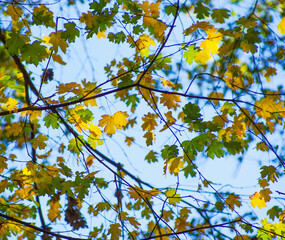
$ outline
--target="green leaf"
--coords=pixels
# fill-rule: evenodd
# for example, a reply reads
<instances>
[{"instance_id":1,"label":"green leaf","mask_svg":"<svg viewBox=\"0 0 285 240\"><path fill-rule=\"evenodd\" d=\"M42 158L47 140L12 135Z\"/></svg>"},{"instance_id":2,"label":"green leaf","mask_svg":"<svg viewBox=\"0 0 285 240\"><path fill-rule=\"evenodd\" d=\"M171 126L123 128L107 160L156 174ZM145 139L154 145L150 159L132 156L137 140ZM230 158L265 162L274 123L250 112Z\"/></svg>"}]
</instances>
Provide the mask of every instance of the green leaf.
<instances>
[{"instance_id":1,"label":"green leaf","mask_svg":"<svg viewBox=\"0 0 285 240\"><path fill-rule=\"evenodd\" d=\"M207 6L206 8L203 3L201 2L203 1L200 1L196 3L194 13L198 14L195 16L199 19L203 19L209 16L210 14L210 10Z\"/></svg>"},{"instance_id":2,"label":"green leaf","mask_svg":"<svg viewBox=\"0 0 285 240\"><path fill-rule=\"evenodd\" d=\"M175 16L177 11L177 4L174 4L166 6L164 10L167 15L171 15Z\"/></svg>"},{"instance_id":3,"label":"green leaf","mask_svg":"<svg viewBox=\"0 0 285 240\"><path fill-rule=\"evenodd\" d=\"M161 155L164 159L168 160L172 158L177 157L178 153L178 147L175 145L170 145L172 146L166 145L164 145L164 147L161 151L162 154Z\"/></svg>"},{"instance_id":4,"label":"green leaf","mask_svg":"<svg viewBox=\"0 0 285 240\"><path fill-rule=\"evenodd\" d=\"M31 63L35 65L36 66L41 62L48 57L47 48L44 46L38 41L35 41L31 44L27 44L23 47L22 54L22 59L28 63Z\"/></svg>"},{"instance_id":5,"label":"green leaf","mask_svg":"<svg viewBox=\"0 0 285 240\"><path fill-rule=\"evenodd\" d=\"M183 111L184 112L186 116L184 117L184 121L187 123L191 124L192 123L198 123L202 121L201 115L200 113L200 109L198 105L194 104L193 104L189 102L189 103L184 106Z\"/></svg>"},{"instance_id":6,"label":"green leaf","mask_svg":"<svg viewBox=\"0 0 285 240\"><path fill-rule=\"evenodd\" d=\"M184 51L183 56L186 60L189 65L191 65L194 59L195 55L198 52L195 50L195 46L194 45L190 45L186 51Z\"/></svg>"},{"instance_id":7,"label":"green leaf","mask_svg":"<svg viewBox=\"0 0 285 240\"><path fill-rule=\"evenodd\" d=\"M158 161L156 156L157 154L158 153L152 150L145 156L145 161L146 159L148 163L153 163Z\"/></svg>"},{"instance_id":8,"label":"green leaf","mask_svg":"<svg viewBox=\"0 0 285 240\"><path fill-rule=\"evenodd\" d=\"M73 42L75 42L75 38L78 37L79 37L80 34L78 28L77 30L76 26L74 22L70 22L65 24L64 23L64 28L65 26L66 31L61 32L61 37L63 38L70 43Z\"/></svg>"},{"instance_id":9,"label":"green leaf","mask_svg":"<svg viewBox=\"0 0 285 240\"><path fill-rule=\"evenodd\" d=\"M125 42L126 38L126 36L122 31L120 32L119 32L115 34L111 32L108 35L108 39L112 42L119 44L120 43Z\"/></svg>"},{"instance_id":10,"label":"green leaf","mask_svg":"<svg viewBox=\"0 0 285 240\"><path fill-rule=\"evenodd\" d=\"M188 166L183 169L184 173L184 175L187 179L190 174L191 177L195 177L196 176L196 172L195 170L196 168L192 165L194 164L188 164Z\"/></svg>"},{"instance_id":11,"label":"green leaf","mask_svg":"<svg viewBox=\"0 0 285 240\"><path fill-rule=\"evenodd\" d=\"M14 31L9 34L9 38L6 41L5 46L6 46L8 50L11 55L15 55L19 54L26 43L27 42L29 42L29 38L27 36L18 34Z\"/></svg>"},{"instance_id":12,"label":"green leaf","mask_svg":"<svg viewBox=\"0 0 285 240\"><path fill-rule=\"evenodd\" d=\"M273 207L267 211L267 215L269 215L269 218L273 220L273 222L276 217L278 220L279 214L280 213L282 212L282 209L277 206L275 206Z\"/></svg>"},{"instance_id":13,"label":"green leaf","mask_svg":"<svg viewBox=\"0 0 285 240\"><path fill-rule=\"evenodd\" d=\"M225 22L225 18L226 19L231 15L227 13L230 12L228 9L213 9L211 16L216 22L220 23L224 23Z\"/></svg>"},{"instance_id":14,"label":"green leaf","mask_svg":"<svg viewBox=\"0 0 285 240\"><path fill-rule=\"evenodd\" d=\"M224 145L220 142L216 140L212 140L214 141L210 143L206 150L207 154L207 156L213 159L215 156L219 158L224 156L225 152L222 148L223 146Z\"/></svg>"},{"instance_id":15,"label":"green leaf","mask_svg":"<svg viewBox=\"0 0 285 240\"><path fill-rule=\"evenodd\" d=\"M58 129L59 127L60 126L58 117L54 114L51 114L47 115L43 120L45 121L45 125L48 129L51 125L53 129Z\"/></svg>"}]
</instances>

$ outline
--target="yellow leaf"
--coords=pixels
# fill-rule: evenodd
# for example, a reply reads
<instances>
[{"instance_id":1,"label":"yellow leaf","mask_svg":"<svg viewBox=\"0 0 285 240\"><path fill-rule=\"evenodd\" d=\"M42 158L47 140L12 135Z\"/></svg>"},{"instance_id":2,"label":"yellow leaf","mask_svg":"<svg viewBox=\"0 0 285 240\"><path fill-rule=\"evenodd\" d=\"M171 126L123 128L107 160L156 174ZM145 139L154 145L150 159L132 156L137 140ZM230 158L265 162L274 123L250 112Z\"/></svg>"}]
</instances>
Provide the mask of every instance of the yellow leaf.
<instances>
[{"instance_id":1,"label":"yellow leaf","mask_svg":"<svg viewBox=\"0 0 285 240\"><path fill-rule=\"evenodd\" d=\"M285 33L285 17L283 17L277 27L281 34L284 35Z\"/></svg>"},{"instance_id":2,"label":"yellow leaf","mask_svg":"<svg viewBox=\"0 0 285 240\"><path fill-rule=\"evenodd\" d=\"M148 112L148 114L145 114L143 118L142 116L143 123L144 122L141 126L144 131L148 130L151 131L155 129L155 126L157 126L157 123L155 119L157 116L154 114L152 114Z\"/></svg>"},{"instance_id":3,"label":"yellow leaf","mask_svg":"<svg viewBox=\"0 0 285 240\"><path fill-rule=\"evenodd\" d=\"M106 31L99 31L97 35L97 36L99 39L102 38L106 38Z\"/></svg>"},{"instance_id":4,"label":"yellow leaf","mask_svg":"<svg viewBox=\"0 0 285 240\"><path fill-rule=\"evenodd\" d=\"M207 62L211 57L210 52L208 51L204 51L202 50L196 53L194 58L195 62L203 64L206 64Z\"/></svg>"},{"instance_id":5,"label":"yellow leaf","mask_svg":"<svg viewBox=\"0 0 285 240\"><path fill-rule=\"evenodd\" d=\"M163 86L169 86L167 87L175 88L175 84L170 81L163 78L160 78L161 81Z\"/></svg>"},{"instance_id":6,"label":"yellow leaf","mask_svg":"<svg viewBox=\"0 0 285 240\"><path fill-rule=\"evenodd\" d=\"M143 36L142 34L136 42L136 45L138 49L139 50L142 57L148 57L149 53L149 49L150 45L155 46L154 40L147 35L148 34L143 34Z\"/></svg>"},{"instance_id":7,"label":"yellow leaf","mask_svg":"<svg viewBox=\"0 0 285 240\"><path fill-rule=\"evenodd\" d=\"M122 127L126 126L128 122L127 117L128 117L130 116L126 113L128 112L117 111L119 112L116 112L113 116L113 117L115 121L115 127L118 129L122 129Z\"/></svg>"},{"instance_id":8,"label":"yellow leaf","mask_svg":"<svg viewBox=\"0 0 285 240\"><path fill-rule=\"evenodd\" d=\"M33 122L37 120L39 116L40 117L42 113L42 111L37 111L33 110L35 111L29 111L30 115L29 119L30 119L31 122Z\"/></svg>"},{"instance_id":9,"label":"yellow leaf","mask_svg":"<svg viewBox=\"0 0 285 240\"><path fill-rule=\"evenodd\" d=\"M176 206L176 203L179 203L181 201L180 194L175 193L178 191L175 189L169 189L165 191L165 196L167 197L170 204Z\"/></svg>"},{"instance_id":10,"label":"yellow leaf","mask_svg":"<svg viewBox=\"0 0 285 240\"><path fill-rule=\"evenodd\" d=\"M172 109L176 110L179 105L177 102L181 102L180 97L179 95L164 93L161 94L160 103L163 103L164 106L167 106L168 109L174 108Z\"/></svg>"},{"instance_id":11,"label":"yellow leaf","mask_svg":"<svg viewBox=\"0 0 285 240\"><path fill-rule=\"evenodd\" d=\"M145 190L140 188L136 186L132 187L128 187L130 198L137 200L147 199L148 200L156 196L161 192L155 188L154 188L151 190Z\"/></svg>"},{"instance_id":12,"label":"yellow leaf","mask_svg":"<svg viewBox=\"0 0 285 240\"><path fill-rule=\"evenodd\" d=\"M232 89L233 90L238 90L244 87L243 86L244 81L242 75L242 71L240 67L235 65L229 65L227 71L225 72L225 76L226 76L224 80L228 87Z\"/></svg>"},{"instance_id":13,"label":"yellow leaf","mask_svg":"<svg viewBox=\"0 0 285 240\"><path fill-rule=\"evenodd\" d=\"M255 192L254 194L249 197L252 200L250 201L253 208L257 207L256 206L260 209L266 207L266 205L265 201L260 195L258 192Z\"/></svg>"},{"instance_id":14,"label":"yellow leaf","mask_svg":"<svg viewBox=\"0 0 285 240\"><path fill-rule=\"evenodd\" d=\"M125 112L117 111L113 116L107 115L102 115L102 119L99 121L99 125L100 127L104 127L105 125L104 132L108 133L106 134L110 136L111 136L115 133L116 129L122 129L122 127L126 126L128 122L128 121L126 118L130 116Z\"/></svg>"},{"instance_id":15,"label":"yellow leaf","mask_svg":"<svg viewBox=\"0 0 285 240\"><path fill-rule=\"evenodd\" d=\"M135 139L132 137L127 137L126 135L125 142L126 142L129 147Z\"/></svg>"},{"instance_id":16,"label":"yellow leaf","mask_svg":"<svg viewBox=\"0 0 285 240\"><path fill-rule=\"evenodd\" d=\"M224 94L219 92L211 92L209 96L209 98L215 98L213 101L214 104L217 105L219 104L219 99L223 99L224 98Z\"/></svg>"},{"instance_id":17,"label":"yellow leaf","mask_svg":"<svg viewBox=\"0 0 285 240\"><path fill-rule=\"evenodd\" d=\"M169 164L168 168L170 173L174 173L172 174L177 175L181 170L182 169L183 169L184 162L182 161L183 157L179 157L175 158L170 158L172 159L168 160Z\"/></svg>"},{"instance_id":18,"label":"yellow leaf","mask_svg":"<svg viewBox=\"0 0 285 240\"><path fill-rule=\"evenodd\" d=\"M60 211L61 206L59 202L59 196L55 195L51 200L49 206L50 204L50 209L48 211L48 217L51 222L55 222L57 219L61 219L61 214L60 216L61 211L61 209Z\"/></svg>"},{"instance_id":19,"label":"yellow leaf","mask_svg":"<svg viewBox=\"0 0 285 240\"><path fill-rule=\"evenodd\" d=\"M223 38L223 35L215 28L211 28L207 30L206 29L207 36L206 40L205 40L200 44L200 48L204 49L202 50L205 51L209 52L213 55L216 53L218 53L219 46L218 46Z\"/></svg>"},{"instance_id":20,"label":"yellow leaf","mask_svg":"<svg viewBox=\"0 0 285 240\"><path fill-rule=\"evenodd\" d=\"M149 131L145 133L143 137L146 138L146 142L147 146L152 145L153 145L153 144L155 141L155 134L153 132Z\"/></svg>"},{"instance_id":21,"label":"yellow leaf","mask_svg":"<svg viewBox=\"0 0 285 240\"><path fill-rule=\"evenodd\" d=\"M18 109L17 104L18 106L19 102L17 100L10 97L9 98L6 104L7 106L8 111L10 111Z\"/></svg>"}]
</instances>

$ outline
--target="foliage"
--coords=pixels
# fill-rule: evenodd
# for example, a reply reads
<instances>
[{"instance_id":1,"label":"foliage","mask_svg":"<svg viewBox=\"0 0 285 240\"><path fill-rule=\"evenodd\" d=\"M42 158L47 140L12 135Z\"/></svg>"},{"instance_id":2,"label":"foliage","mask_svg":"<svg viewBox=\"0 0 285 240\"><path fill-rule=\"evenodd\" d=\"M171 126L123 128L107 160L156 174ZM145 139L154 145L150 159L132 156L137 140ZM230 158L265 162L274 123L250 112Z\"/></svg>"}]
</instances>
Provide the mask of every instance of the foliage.
<instances>
[{"instance_id":1,"label":"foliage","mask_svg":"<svg viewBox=\"0 0 285 240\"><path fill-rule=\"evenodd\" d=\"M285 63L285 31L284 2L275 0L255 1L234 0L221 2L213 0L170 1L158 0L132 1L128 0L58 1L0 1L0 97L1 101L0 158L0 239L7 239L141 239L252 239L285 239L285 191L278 187L284 183L284 147L285 105L282 79ZM249 179L254 172L259 172L253 188L240 184L235 188L225 176L221 182L217 177L230 171L227 166L231 160L231 165L238 164L243 179ZM203 167L207 158L210 163L210 170ZM223 168L218 167L222 160ZM106 57L111 53L112 59Z\"/></svg>"}]
</instances>

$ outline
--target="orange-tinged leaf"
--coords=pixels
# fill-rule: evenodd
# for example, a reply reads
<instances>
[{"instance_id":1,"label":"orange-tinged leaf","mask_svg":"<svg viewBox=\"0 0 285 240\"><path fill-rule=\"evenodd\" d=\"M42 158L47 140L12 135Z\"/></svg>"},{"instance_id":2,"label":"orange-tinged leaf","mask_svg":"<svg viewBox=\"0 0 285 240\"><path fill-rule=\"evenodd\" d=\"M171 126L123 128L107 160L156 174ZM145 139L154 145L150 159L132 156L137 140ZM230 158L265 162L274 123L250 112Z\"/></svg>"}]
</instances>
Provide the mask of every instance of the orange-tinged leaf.
<instances>
[{"instance_id":1,"label":"orange-tinged leaf","mask_svg":"<svg viewBox=\"0 0 285 240\"><path fill-rule=\"evenodd\" d=\"M256 148L257 150L266 151L266 153L269 149L265 142L260 142L256 143Z\"/></svg>"},{"instance_id":2,"label":"orange-tinged leaf","mask_svg":"<svg viewBox=\"0 0 285 240\"><path fill-rule=\"evenodd\" d=\"M55 53L51 55L53 56L52 57L53 61L54 61L62 65L66 65L66 62L63 61L60 55L59 55Z\"/></svg>"},{"instance_id":3,"label":"orange-tinged leaf","mask_svg":"<svg viewBox=\"0 0 285 240\"><path fill-rule=\"evenodd\" d=\"M152 114L148 112L148 113L143 116L145 117L142 117L143 122L144 122L141 127L144 131L148 130L150 131L154 130L157 125L157 123L155 119L157 116L154 114Z\"/></svg>"},{"instance_id":4,"label":"orange-tinged leaf","mask_svg":"<svg viewBox=\"0 0 285 240\"><path fill-rule=\"evenodd\" d=\"M255 192L254 194L249 197L251 201L250 201L253 208L258 207L260 209L266 207L266 204L264 199L262 198L258 192Z\"/></svg>"},{"instance_id":5,"label":"orange-tinged leaf","mask_svg":"<svg viewBox=\"0 0 285 240\"><path fill-rule=\"evenodd\" d=\"M132 145L132 144L135 139L132 137L127 137L126 135L125 142L126 142L128 146Z\"/></svg>"},{"instance_id":6,"label":"orange-tinged leaf","mask_svg":"<svg viewBox=\"0 0 285 240\"><path fill-rule=\"evenodd\" d=\"M7 15L10 16L11 16L11 17L14 21L18 21L21 16L22 16L23 12L24 11L15 4L9 4L7 7L7 8L4 14L7 16Z\"/></svg>"},{"instance_id":7,"label":"orange-tinged leaf","mask_svg":"<svg viewBox=\"0 0 285 240\"><path fill-rule=\"evenodd\" d=\"M271 198L270 195L272 193L270 189L269 188L265 188L261 190L259 191L261 192L259 192L262 199L264 199L265 202L269 202Z\"/></svg>"},{"instance_id":8,"label":"orange-tinged leaf","mask_svg":"<svg viewBox=\"0 0 285 240\"><path fill-rule=\"evenodd\" d=\"M167 106L168 109L172 109L172 107L175 111L179 105L178 102L181 102L180 97L179 95L164 93L161 94L160 103L163 103L164 106Z\"/></svg>"},{"instance_id":9,"label":"orange-tinged leaf","mask_svg":"<svg viewBox=\"0 0 285 240\"><path fill-rule=\"evenodd\" d=\"M87 157L86 162L86 166L89 167L93 164L93 159L94 161L95 157L91 155Z\"/></svg>"},{"instance_id":10,"label":"orange-tinged leaf","mask_svg":"<svg viewBox=\"0 0 285 240\"><path fill-rule=\"evenodd\" d=\"M277 27L281 34L284 35L285 33L285 17L283 17Z\"/></svg>"}]
</instances>

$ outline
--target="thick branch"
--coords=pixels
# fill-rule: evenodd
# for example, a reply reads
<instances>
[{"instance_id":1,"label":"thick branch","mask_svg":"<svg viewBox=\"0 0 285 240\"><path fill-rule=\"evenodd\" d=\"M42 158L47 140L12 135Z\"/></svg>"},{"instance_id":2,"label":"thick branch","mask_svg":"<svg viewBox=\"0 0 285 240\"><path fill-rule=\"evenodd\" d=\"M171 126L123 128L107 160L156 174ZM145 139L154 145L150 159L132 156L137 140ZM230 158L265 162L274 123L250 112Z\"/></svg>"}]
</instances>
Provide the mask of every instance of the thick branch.
<instances>
[{"instance_id":1,"label":"thick branch","mask_svg":"<svg viewBox=\"0 0 285 240\"><path fill-rule=\"evenodd\" d=\"M33 229L46 234L57 237L64 239L71 240L89 240L87 239L79 238L75 238L63 235L48 231L48 230L35 226L30 223L20 220L10 216L8 216L4 214L0 213L0 217L2 217L13 222L18 223L25 226Z\"/></svg>"}]
</instances>

